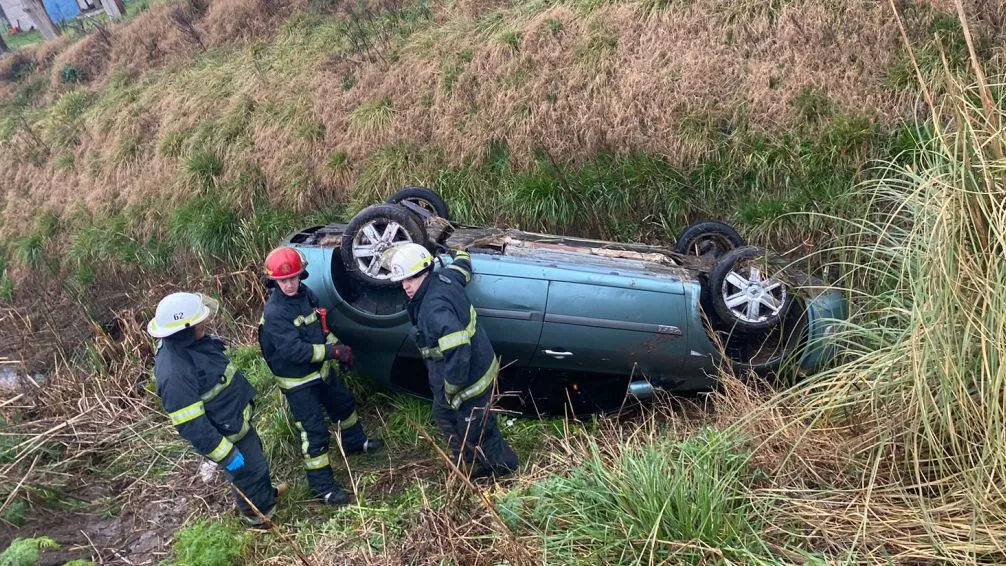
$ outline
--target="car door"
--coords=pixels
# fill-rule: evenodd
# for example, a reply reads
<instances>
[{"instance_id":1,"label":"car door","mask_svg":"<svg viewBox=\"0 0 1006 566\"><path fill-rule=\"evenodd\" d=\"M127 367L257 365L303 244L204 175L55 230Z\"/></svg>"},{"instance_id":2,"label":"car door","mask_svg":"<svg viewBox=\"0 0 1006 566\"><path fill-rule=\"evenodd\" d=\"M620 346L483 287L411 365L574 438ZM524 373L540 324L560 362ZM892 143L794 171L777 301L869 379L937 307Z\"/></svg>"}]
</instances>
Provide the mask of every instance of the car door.
<instances>
[{"instance_id":1,"label":"car door","mask_svg":"<svg viewBox=\"0 0 1006 566\"><path fill-rule=\"evenodd\" d=\"M612 286L589 282L553 281L549 283L547 306L540 340L531 364L535 368L572 372L603 373L659 378L673 373L681 364L687 354L687 340L682 337L687 328L687 317L683 295L655 286L644 290L627 278L623 281L615 280L624 285Z\"/></svg>"}]
</instances>

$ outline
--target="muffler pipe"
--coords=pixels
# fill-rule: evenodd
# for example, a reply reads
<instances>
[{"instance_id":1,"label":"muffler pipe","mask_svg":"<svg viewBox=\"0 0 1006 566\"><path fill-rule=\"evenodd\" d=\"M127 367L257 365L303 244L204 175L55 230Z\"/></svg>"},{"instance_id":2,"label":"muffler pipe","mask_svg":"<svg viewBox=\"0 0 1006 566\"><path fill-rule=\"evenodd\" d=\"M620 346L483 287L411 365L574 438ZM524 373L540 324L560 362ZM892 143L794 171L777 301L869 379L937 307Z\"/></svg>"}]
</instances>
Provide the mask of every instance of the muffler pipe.
<instances>
[{"instance_id":1,"label":"muffler pipe","mask_svg":"<svg viewBox=\"0 0 1006 566\"><path fill-rule=\"evenodd\" d=\"M654 393L654 388L649 382L645 381L630 382L627 392L638 399L648 399L652 397Z\"/></svg>"}]
</instances>

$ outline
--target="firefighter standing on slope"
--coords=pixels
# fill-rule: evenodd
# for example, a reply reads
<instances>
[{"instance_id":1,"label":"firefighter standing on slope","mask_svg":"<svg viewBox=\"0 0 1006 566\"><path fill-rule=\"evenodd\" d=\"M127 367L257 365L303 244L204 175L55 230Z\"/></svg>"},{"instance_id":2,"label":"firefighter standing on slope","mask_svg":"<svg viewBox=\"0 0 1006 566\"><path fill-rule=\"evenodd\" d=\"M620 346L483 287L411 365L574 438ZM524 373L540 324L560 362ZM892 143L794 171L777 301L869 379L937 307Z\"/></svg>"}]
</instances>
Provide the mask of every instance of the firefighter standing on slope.
<instances>
[{"instance_id":1,"label":"firefighter standing on slope","mask_svg":"<svg viewBox=\"0 0 1006 566\"><path fill-rule=\"evenodd\" d=\"M161 300L147 328L148 333L159 341L155 358L156 391L176 430L202 454L226 470L226 476L236 489L234 494L239 512L252 525L262 524L262 520L237 490L244 494L266 519L273 514L276 496L285 490L285 484L275 488L271 483L269 469L259 436L251 424L255 390L240 370L235 367L224 353L225 345L220 338L206 335L204 323L216 313L218 305L215 300L199 293L172 293Z\"/></svg>"},{"instance_id":2,"label":"firefighter standing on slope","mask_svg":"<svg viewBox=\"0 0 1006 566\"><path fill-rule=\"evenodd\" d=\"M300 282L307 277L307 261L298 250L288 247L280 247L270 252L265 261L265 274L272 290L259 325L259 340L263 355L286 398L300 434L302 451L309 484L316 497L328 504L339 505L350 502L350 494L336 484L330 460L330 435L325 413L340 427L342 447L347 454L376 452L383 447L381 439L368 439L358 418L354 396L341 382L334 367L336 361L344 370L352 364L352 352L349 346L342 344L327 327L327 314L312 291Z\"/></svg>"},{"instance_id":3,"label":"firefighter standing on slope","mask_svg":"<svg viewBox=\"0 0 1006 566\"><path fill-rule=\"evenodd\" d=\"M433 396L433 417L438 428L445 437L458 465L466 469L477 463L478 467L470 472L473 477L492 475L499 477L510 474L518 468L518 457L503 438L491 407L493 388L500 366L487 334L477 323L477 315L465 292L465 286L471 281L472 269L469 253L457 250L453 263L437 273L433 273L433 256L421 245L407 242L383 252L381 261L391 273L390 279L400 283L410 300L407 309L415 331L415 340L427 367L429 383Z\"/></svg>"}]
</instances>

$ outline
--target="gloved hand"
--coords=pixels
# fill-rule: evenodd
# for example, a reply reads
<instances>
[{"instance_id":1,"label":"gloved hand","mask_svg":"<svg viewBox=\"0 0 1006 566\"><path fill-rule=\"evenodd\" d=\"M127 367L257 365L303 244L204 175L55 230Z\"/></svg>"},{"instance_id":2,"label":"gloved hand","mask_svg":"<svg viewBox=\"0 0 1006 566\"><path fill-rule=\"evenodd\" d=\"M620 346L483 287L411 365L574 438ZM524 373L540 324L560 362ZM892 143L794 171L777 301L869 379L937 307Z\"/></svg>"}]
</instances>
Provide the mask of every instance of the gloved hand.
<instances>
[{"instance_id":1,"label":"gloved hand","mask_svg":"<svg viewBox=\"0 0 1006 566\"><path fill-rule=\"evenodd\" d=\"M226 466L226 470L232 473L239 470L244 467L244 461L243 454L239 450L235 450L235 455L231 462Z\"/></svg>"},{"instance_id":2,"label":"gloved hand","mask_svg":"<svg viewBox=\"0 0 1006 566\"><path fill-rule=\"evenodd\" d=\"M337 344L332 346L332 354L333 358L339 361L342 366L347 367L351 366L353 360L352 349L347 345L341 344Z\"/></svg>"}]
</instances>

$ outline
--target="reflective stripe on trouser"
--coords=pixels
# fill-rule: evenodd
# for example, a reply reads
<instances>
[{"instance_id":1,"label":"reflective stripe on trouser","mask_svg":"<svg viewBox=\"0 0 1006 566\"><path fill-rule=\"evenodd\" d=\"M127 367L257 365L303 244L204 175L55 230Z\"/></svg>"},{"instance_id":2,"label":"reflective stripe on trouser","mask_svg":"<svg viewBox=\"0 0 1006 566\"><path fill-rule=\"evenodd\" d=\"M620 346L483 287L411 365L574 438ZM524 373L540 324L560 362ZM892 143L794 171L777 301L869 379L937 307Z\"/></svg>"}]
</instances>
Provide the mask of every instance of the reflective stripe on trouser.
<instances>
[{"instance_id":1,"label":"reflective stripe on trouser","mask_svg":"<svg viewBox=\"0 0 1006 566\"><path fill-rule=\"evenodd\" d=\"M327 415L334 422L348 422L355 418L355 402L351 393L342 386L338 379L333 376L328 379L294 391L285 391L290 410L298 425L302 453L305 459L305 467L309 485L316 496L322 496L336 487L331 465L332 459L341 460L337 446L332 446ZM345 449L349 450L361 446L366 439L361 424L357 422L341 430L341 440Z\"/></svg>"},{"instance_id":2,"label":"reflective stripe on trouser","mask_svg":"<svg viewBox=\"0 0 1006 566\"><path fill-rule=\"evenodd\" d=\"M243 411L242 416L242 426L239 432L232 435L228 435L227 439L234 443L238 442L246 436L250 432L251 427L252 406L250 402Z\"/></svg>"},{"instance_id":3,"label":"reflective stripe on trouser","mask_svg":"<svg viewBox=\"0 0 1006 566\"><path fill-rule=\"evenodd\" d=\"M226 476L236 488L241 490L250 501L264 514L269 512L275 506L275 497L270 476L269 466L265 457L260 439L254 428L250 428L247 432L235 445L241 452L244 458L244 467L232 473L224 470ZM235 489L233 494L239 511L246 516L256 516L244 499Z\"/></svg>"},{"instance_id":4,"label":"reflective stripe on trouser","mask_svg":"<svg viewBox=\"0 0 1006 566\"><path fill-rule=\"evenodd\" d=\"M325 360L320 369L305 376L293 378L287 377L275 376L277 383L281 390L287 391L306 384L326 379L332 370L332 365L331 360Z\"/></svg>"},{"instance_id":5,"label":"reflective stripe on trouser","mask_svg":"<svg viewBox=\"0 0 1006 566\"><path fill-rule=\"evenodd\" d=\"M484 374L474 383L466 387L459 392L451 383L445 383L445 392L448 398L451 407L457 410L463 402L477 397L490 389L497 376L499 369L499 365L498 358L494 357L492 362Z\"/></svg>"},{"instance_id":6,"label":"reflective stripe on trouser","mask_svg":"<svg viewBox=\"0 0 1006 566\"><path fill-rule=\"evenodd\" d=\"M516 470L519 464L517 455L505 441L498 426L496 415L490 409L493 390L489 388L481 394L461 403L458 410L453 409L447 402L442 381L434 379L430 384L433 395L433 417L438 429L444 436L452 452L455 463L469 467L475 463L498 470Z\"/></svg>"}]
</instances>

